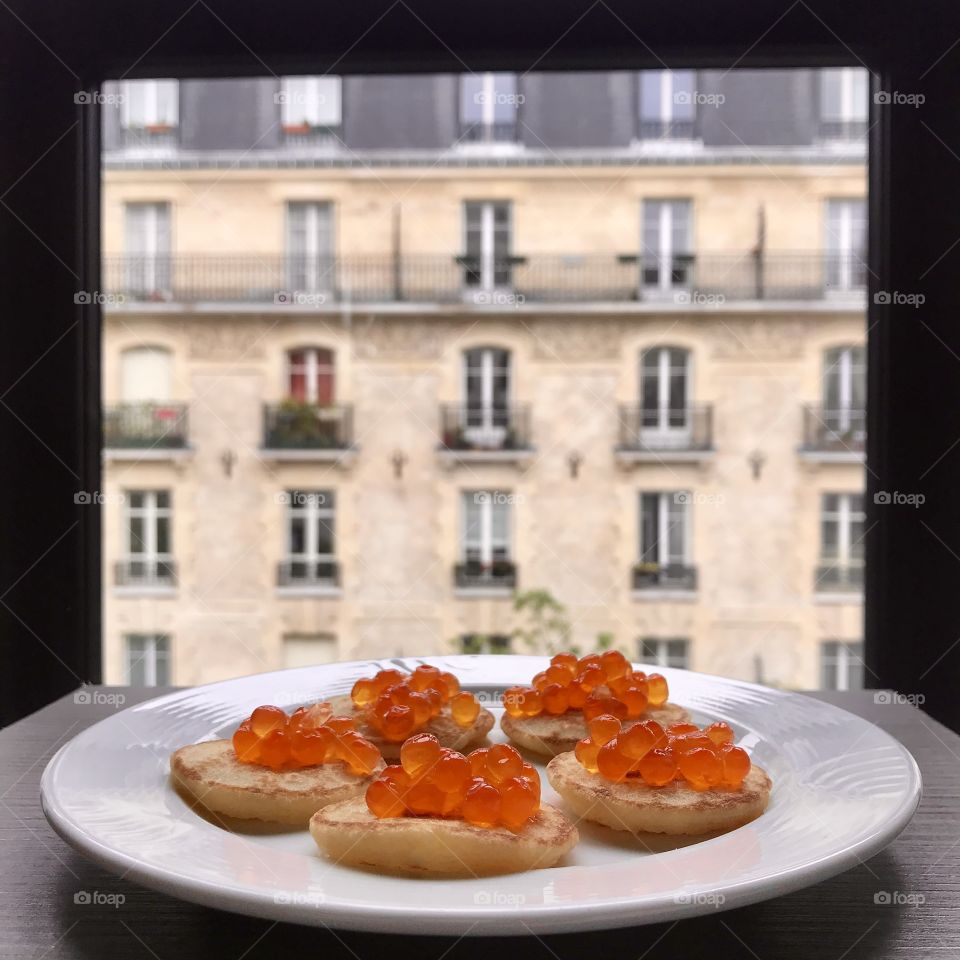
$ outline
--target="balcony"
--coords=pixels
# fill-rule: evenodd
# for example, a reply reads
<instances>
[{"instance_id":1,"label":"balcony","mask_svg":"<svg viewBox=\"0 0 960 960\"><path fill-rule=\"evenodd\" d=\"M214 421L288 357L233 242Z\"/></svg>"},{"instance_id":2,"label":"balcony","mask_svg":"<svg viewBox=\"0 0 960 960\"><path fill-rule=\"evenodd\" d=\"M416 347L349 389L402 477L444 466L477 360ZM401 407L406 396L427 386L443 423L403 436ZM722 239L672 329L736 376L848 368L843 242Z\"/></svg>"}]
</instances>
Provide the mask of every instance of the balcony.
<instances>
[{"instance_id":1,"label":"balcony","mask_svg":"<svg viewBox=\"0 0 960 960\"><path fill-rule=\"evenodd\" d=\"M692 141L695 137L695 120L645 120L639 122L638 138L641 142L654 141Z\"/></svg>"},{"instance_id":2,"label":"balcony","mask_svg":"<svg viewBox=\"0 0 960 960\"><path fill-rule=\"evenodd\" d=\"M833 564L825 562L815 568L814 575L814 592L818 595L818 599L835 599L841 602L857 602L862 598L864 575L863 563Z\"/></svg>"},{"instance_id":3,"label":"balcony","mask_svg":"<svg viewBox=\"0 0 960 960\"><path fill-rule=\"evenodd\" d=\"M866 282L864 261L859 256L816 253L765 253L748 252L687 254L661 259L629 254L549 254L507 257L482 263L478 257L455 255L360 255L315 259L262 256L196 254L153 258L113 256L103 258L108 309L173 309L172 304L244 304L296 312L338 309L345 305L451 305L459 309L512 310L550 304L605 303L636 307L641 302L684 309L715 309L729 302L768 301L815 303L848 299L861 306Z\"/></svg>"},{"instance_id":4,"label":"balcony","mask_svg":"<svg viewBox=\"0 0 960 960\"><path fill-rule=\"evenodd\" d=\"M509 596L517 585L517 567L511 560L495 560L486 564L480 561L468 561L454 566L454 581L455 591L458 596L494 596L498 597Z\"/></svg>"},{"instance_id":5,"label":"balcony","mask_svg":"<svg viewBox=\"0 0 960 960\"><path fill-rule=\"evenodd\" d=\"M866 119L860 120L820 120L818 131L820 140L834 142L860 142L865 141L868 123Z\"/></svg>"},{"instance_id":6,"label":"balcony","mask_svg":"<svg viewBox=\"0 0 960 960\"><path fill-rule=\"evenodd\" d=\"M156 557L133 557L115 562L115 585L118 593L133 594L168 595L175 593L177 582L175 561Z\"/></svg>"},{"instance_id":7,"label":"balcony","mask_svg":"<svg viewBox=\"0 0 960 960\"><path fill-rule=\"evenodd\" d=\"M317 461L348 465L357 451L353 444L353 424L352 407L347 405L326 406L288 400L278 404L265 404L263 411L263 442L261 452L264 457L278 461Z\"/></svg>"},{"instance_id":8,"label":"balcony","mask_svg":"<svg viewBox=\"0 0 960 960\"><path fill-rule=\"evenodd\" d=\"M104 456L108 460L152 460L179 459L189 452L187 437L187 406L183 404L157 403L117 404L105 409L103 415Z\"/></svg>"},{"instance_id":9,"label":"balcony","mask_svg":"<svg viewBox=\"0 0 960 960\"><path fill-rule=\"evenodd\" d=\"M697 569L693 566L679 563L661 564L654 562L642 562L635 565L632 570L632 587L635 597L652 599L689 597L697 591Z\"/></svg>"},{"instance_id":10,"label":"balcony","mask_svg":"<svg viewBox=\"0 0 960 960\"><path fill-rule=\"evenodd\" d=\"M170 124L159 123L142 126L123 126L120 130L120 142L122 147L127 150L147 150L164 149L171 150L177 147L180 139L178 127Z\"/></svg>"},{"instance_id":11,"label":"balcony","mask_svg":"<svg viewBox=\"0 0 960 960\"><path fill-rule=\"evenodd\" d=\"M340 126L317 126L306 123L301 124L287 124L282 127L282 140L285 147L293 150L334 149L342 144L342 130Z\"/></svg>"},{"instance_id":12,"label":"balcony","mask_svg":"<svg viewBox=\"0 0 960 960\"><path fill-rule=\"evenodd\" d=\"M865 410L853 408L833 410L811 405L803 406L803 441L799 451L803 459L818 462L861 463L864 458L866 434Z\"/></svg>"},{"instance_id":13,"label":"balcony","mask_svg":"<svg viewBox=\"0 0 960 960\"><path fill-rule=\"evenodd\" d=\"M301 559L289 559L279 563L277 573L277 587L279 593L291 596L340 596L340 574L339 565L335 560Z\"/></svg>"},{"instance_id":14,"label":"balcony","mask_svg":"<svg viewBox=\"0 0 960 960\"><path fill-rule=\"evenodd\" d=\"M619 462L626 464L645 462L659 463L707 460L714 453L712 431L713 421L711 405L700 405L679 409L648 408L638 405L628 405L619 407L617 458Z\"/></svg>"},{"instance_id":15,"label":"balcony","mask_svg":"<svg viewBox=\"0 0 960 960\"><path fill-rule=\"evenodd\" d=\"M526 405L513 405L502 408L481 408L453 405L442 405L440 411L440 441L438 453L442 461L451 465L457 463L511 463L518 464L528 461L534 452L530 440L530 408Z\"/></svg>"}]
</instances>

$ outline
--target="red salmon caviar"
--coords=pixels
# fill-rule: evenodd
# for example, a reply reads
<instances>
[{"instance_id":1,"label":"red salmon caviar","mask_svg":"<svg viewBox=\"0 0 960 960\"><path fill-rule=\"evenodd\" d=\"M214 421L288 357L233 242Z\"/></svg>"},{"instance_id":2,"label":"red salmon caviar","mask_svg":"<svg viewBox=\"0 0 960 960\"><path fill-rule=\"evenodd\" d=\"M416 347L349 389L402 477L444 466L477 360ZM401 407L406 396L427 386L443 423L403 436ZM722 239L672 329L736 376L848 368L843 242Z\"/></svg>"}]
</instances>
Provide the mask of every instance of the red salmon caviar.
<instances>
[{"instance_id":1,"label":"red salmon caviar","mask_svg":"<svg viewBox=\"0 0 960 960\"><path fill-rule=\"evenodd\" d=\"M308 708L300 708L289 716L280 708L272 706L258 706L248 719L242 722L233 736L234 753L239 761L268 767L275 770L290 770L327 763L343 762L351 773L361 776L369 775L380 761L379 749L356 731L353 721L347 718L332 717L329 703L320 703Z\"/></svg>"},{"instance_id":2,"label":"red salmon caviar","mask_svg":"<svg viewBox=\"0 0 960 960\"><path fill-rule=\"evenodd\" d=\"M534 767L525 761L513 747L503 744L478 749L466 756L447 748L441 748L438 740L430 734L420 734L406 741L401 749L401 764L386 767L368 789L366 795L367 806L376 817L427 816L462 819L472 824L485 827L504 826L513 831L519 831L540 808L540 779Z\"/></svg>"},{"instance_id":3,"label":"red salmon caviar","mask_svg":"<svg viewBox=\"0 0 960 960\"><path fill-rule=\"evenodd\" d=\"M613 782L628 782L639 779L650 787L662 787L678 779L698 791L716 788L739 789L751 768L749 756L742 748L732 745L733 731L726 723L717 722L701 730L692 724L682 723L672 724L665 731L655 720L644 720L625 728L616 716L600 715L589 721L590 736L578 742L574 752L577 760L589 773L596 773Z\"/></svg>"},{"instance_id":4,"label":"red salmon caviar","mask_svg":"<svg viewBox=\"0 0 960 960\"><path fill-rule=\"evenodd\" d=\"M617 650L609 650L601 654L592 654L578 659L571 653L561 653L552 657L548 668L535 675L528 687L510 687L504 694L504 706L508 715L515 718L562 714L572 710L582 711L587 720L607 712L621 719L637 719L650 707L662 705L667 700L668 690L665 678L658 674L647 675L641 671L634 671L626 657Z\"/></svg>"},{"instance_id":5,"label":"red salmon caviar","mask_svg":"<svg viewBox=\"0 0 960 960\"><path fill-rule=\"evenodd\" d=\"M451 717L460 726L469 727L479 715L480 705L472 694L460 691L460 683L454 675L433 666L425 664L417 667L411 675L405 675L394 669L380 671L373 677L358 679L351 690L351 699L356 708L363 711L365 719L389 742L401 743L422 728L445 707L449 706Z\"/></svg>"}]
</instances>

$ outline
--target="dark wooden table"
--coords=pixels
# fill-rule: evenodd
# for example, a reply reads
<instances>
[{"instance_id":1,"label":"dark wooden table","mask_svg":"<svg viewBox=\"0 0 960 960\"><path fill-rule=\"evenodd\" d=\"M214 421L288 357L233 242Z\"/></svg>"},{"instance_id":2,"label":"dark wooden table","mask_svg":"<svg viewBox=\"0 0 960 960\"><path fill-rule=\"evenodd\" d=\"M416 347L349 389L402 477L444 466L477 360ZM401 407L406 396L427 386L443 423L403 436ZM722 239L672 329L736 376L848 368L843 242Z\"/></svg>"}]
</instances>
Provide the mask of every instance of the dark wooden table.
<instances>
[{"instance_id":1,"label":"dark wooden table","mask_svg":"<svg viewBox=\"0 0 960 960\"><path fill-rule=\"evenodd\" d=\"M902 836L872 860L833 879L785 897L736 910L674 923L598 933L519 938L392 937L295 926L234 915L182 902L117 879L72 851L48 826L39 805L39 779L47 760L67 739L114 710L111 706L74 702L72 694L0 732L0 958L89 958L126 957L159 960L257 960L261 958L346 958L372 960L394 956L441 960L496 956L573 960L589 955L601 960L702 957L765 960L802 956L840 960L881 957L960 956L960 737L908 704L876 702L872 691L814 694L870 720L900 740L914 755L923 773L924 796L917 814ZM80 890L124 895L122 906L78 904L73 899ZM102 688L124 694L129 705L167 691L154 689ZM897 894L901 903L876 903L877 894Z\"/></svg>"}]
</instances>

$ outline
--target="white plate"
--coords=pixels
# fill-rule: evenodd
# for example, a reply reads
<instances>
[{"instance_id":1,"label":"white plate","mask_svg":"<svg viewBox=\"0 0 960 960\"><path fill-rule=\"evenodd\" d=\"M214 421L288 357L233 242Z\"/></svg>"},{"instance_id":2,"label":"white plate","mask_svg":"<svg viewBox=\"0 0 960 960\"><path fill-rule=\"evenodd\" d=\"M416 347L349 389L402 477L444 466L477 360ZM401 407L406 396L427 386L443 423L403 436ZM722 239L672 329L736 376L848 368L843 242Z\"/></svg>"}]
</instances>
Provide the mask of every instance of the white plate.
<instances>
[{"instance_id":1,"label":"white plate","mask_svg":"<svg viewBox=\"0 0 960 960\"><path fill-rule=\"evenodd\" d=\"M258 675L177 692L124 710L82 732L55 755L42 776L42 804L49 821L66 841L111 871L171 895L226 910L285 921L383 932L489 934L572 931L642 924L732 908L784 894L853 867L882 849L906 827L920 799L920 774L912 757L896 740L859 717L800 695L686 671L665 669L673 701L689 708L698 723L722 719L733 725L738 740L771 775L774 785L769 810L755 822L719 837L685 845L651 837L641 838L580 822L581 841L561 866L494 878L441 881L400 879L338 866L322 858L306 831L240 834L225 831L193 813L168 783L168 755L180 745L230 734L240 720L261 702L292 706L348 691L357 678L391 665L410 670L423 661L450 670L499 715L498 696L506 686L526 682L547 664L545 658L516 656L458 656L327 665ZM544 800L560 803L544 779Z\"/></svg>"}]
</instances>

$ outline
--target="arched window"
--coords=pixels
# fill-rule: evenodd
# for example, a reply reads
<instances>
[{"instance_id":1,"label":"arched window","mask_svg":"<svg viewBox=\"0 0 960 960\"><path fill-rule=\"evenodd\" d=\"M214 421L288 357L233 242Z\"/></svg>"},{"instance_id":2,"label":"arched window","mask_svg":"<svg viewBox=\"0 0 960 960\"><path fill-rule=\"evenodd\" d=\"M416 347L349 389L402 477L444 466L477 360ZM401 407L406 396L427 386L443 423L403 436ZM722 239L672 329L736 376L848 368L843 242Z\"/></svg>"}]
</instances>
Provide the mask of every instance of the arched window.
<instances>
[{"instance_id":1,"label":"arched window","mask_svg":"<svg viewBox=\"0 0 960 960\"><path fill-rule=\"evenodd\" d=\"M642 351L640 361L640 377L641 429L666 439L675 435L679 442L690 430L690 352L683 348L663 346L657 346Z\"/></svg>"},{"instance_id":2,"label":"arched window","mask_svg":"<svg viewBox=\"0 0 960 960\"><path fill-rule=\"evenodd\" d=\"M334 352L326 348L309 347L290 350L287 354L287 386L288 396L301 402L323 406L331 405L334 401L335 389Z\"/></svg>"},{"instance_id":3,"label":"arched window","mask_svg":"<svg viewBox=\"0 0 960 960\"><path fill-rule=\"evenodd\" d=\"M166 401L171 398L172 386L172 354L168 349L157 346L138 346L123 351L121 358L121 395L123 402L130 403L150 401Z\"/></svg>"}]
</instances>

